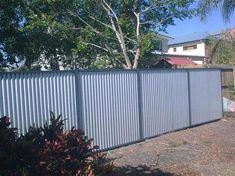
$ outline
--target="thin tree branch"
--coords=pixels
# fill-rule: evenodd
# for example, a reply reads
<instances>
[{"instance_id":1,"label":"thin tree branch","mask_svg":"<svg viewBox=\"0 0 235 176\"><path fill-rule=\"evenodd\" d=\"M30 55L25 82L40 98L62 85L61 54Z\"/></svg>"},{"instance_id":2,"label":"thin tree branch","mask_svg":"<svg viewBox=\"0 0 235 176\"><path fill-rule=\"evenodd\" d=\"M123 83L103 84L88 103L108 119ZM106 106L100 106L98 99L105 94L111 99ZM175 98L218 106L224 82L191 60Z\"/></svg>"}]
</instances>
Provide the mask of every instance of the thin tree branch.
<instances>
[{"instance_id":1,"label":"thin tree branch","mask_svg":"<svg viewBox=\"0 0 235 176\"><path fill-rule=\"evenodd\" d=\"M166 2L161 2L163 1L159 2L158 0L158 3L151 4L151 5L147 7L143 10L140 12L142 14L152 10L156 10L154 9L159 8L159 5L163 5L166 6L170 4L170 2L169 0L166 4Z\"/></svg>"},{"instance_id":2,"label":"thin tree branch","mask_svg":"<svg viewBox=\"0 0 235 176\"><path fill-rule=\"evenodd\" d=\"M68 10L69 14L80 19L82 22L92 29L95 33L99 34L101 33L97 30L83 19L78 15L70 10Z\"/></svg>"},{"instance_id":3,"label":"thin tree branch","mask_svg":"<svg viewBox=\"0 0 235 176\"><path fill-rule=\"evenodd\" d=\"M108 49L114 60L116 62L120 64L121 64L124 69L128 69L128 67L118 59L115 57L115 53L113 52L113 48L112 50L107 44L105 45L107 49Z\"/></svg>"},{"instance_id":4,"label":"thin tree branch","mask_svg":"<svg viewBox=\"0 0 235 176\"><path fill-rule=\"evenodd\" d=\"M115 32L116 36L118 40L123 53L123 55L127 65L127 68L131 69L132 67L132 66L131 62L127 53L127 49L126 47L125 40L121 27L120 27L118 18L116 14L113 10L108 4L105 0L101 1L104 3L102 5L103 7L107 13L109 17L112 27ZM116 27L113 19L113 15L116 22L118 29Z\"/></svg>"},{"instance_id":5,"label":"thin tree branch","mask_svg":"<svg viewBox=\"0 0 235 176\"><path fill-rule=\"evenodd\" d=\"M113 30L112 26L108 25L109 24L104 23L96 18L90 15L89 16L90 18L95 21L108 28L112 30Z\"/></svg>"},{"instance_id":6,"label":"thin tree branch","mask_svg":"<svg viewBox=\"0 0 235 176\"><path fill-rule=\"evenodd\" d=\"M113 27L105 23L90 15L89 16L90 18L95 21L108 28L114 31L115 32L116 32ZM123 37L127 39L129 39L127 40L134 42L132 43L136 43L136 41L135 40L130 38L126 36Z\"/></svg>"},{"instance_id":7,"label":"thin tree branch","mask_svg":"<svg viewBox=\"0 0 235 176\"><path fill-rule=\"evenodd\" d=\"M105 48L96 44L87 42L82 42L86 45L90 45L103 50L107 52L108 52L108 49Z\"/></svg>"}]
</instances>

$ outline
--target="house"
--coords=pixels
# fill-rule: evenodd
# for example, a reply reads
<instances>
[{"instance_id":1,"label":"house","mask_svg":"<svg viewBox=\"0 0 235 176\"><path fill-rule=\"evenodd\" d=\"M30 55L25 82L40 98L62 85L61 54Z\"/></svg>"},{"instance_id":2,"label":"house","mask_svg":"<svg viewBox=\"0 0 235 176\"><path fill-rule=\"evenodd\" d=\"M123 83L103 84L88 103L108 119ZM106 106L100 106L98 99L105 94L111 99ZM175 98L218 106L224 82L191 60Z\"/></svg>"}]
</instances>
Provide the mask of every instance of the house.
<instances>
[{"instance_id":1,"label":"house","mask_svg":"<svg viewBox=\"0 0 235 176\"><path fill-rule=\"evenodd\" d=\"M164 54L168 52L168 44L170 40L173 40L173 38L169 36L162 34L158 34L160 39L159 45L157 47L153 53L154 54L159 55Z\"/></svg>"},{"instance_id":2,"label":"house","mask_svg":"<svg viewBox=\"0 0 235 176\"><path fill-rule=\"evenodd\" d=\"M165 58L161 59L155 63L152 67L153 68L179 68L192 67L198 64L192 61L194 60L183 58L175 57L171 57L169 58Z\"/></svg>"},{"instance_id":3,"label":"house","mask_svg":"<svg viewBox=\"0 0 235 176\"><path fill-rule=\"evenodd\" d=\"M168 53L165 55L168 57L177 57L191 59L196 63L199 64L203 64L207 63L209 58L210 58L210 49L207 42L210 38L215 37L219 37L219 38L225 34L228 30L226 31L221 31L209 33L205 32L199 33L192 33L192 34L174 38L174 39L169 40L168 45Z\"/></svg>"}]
</instances>

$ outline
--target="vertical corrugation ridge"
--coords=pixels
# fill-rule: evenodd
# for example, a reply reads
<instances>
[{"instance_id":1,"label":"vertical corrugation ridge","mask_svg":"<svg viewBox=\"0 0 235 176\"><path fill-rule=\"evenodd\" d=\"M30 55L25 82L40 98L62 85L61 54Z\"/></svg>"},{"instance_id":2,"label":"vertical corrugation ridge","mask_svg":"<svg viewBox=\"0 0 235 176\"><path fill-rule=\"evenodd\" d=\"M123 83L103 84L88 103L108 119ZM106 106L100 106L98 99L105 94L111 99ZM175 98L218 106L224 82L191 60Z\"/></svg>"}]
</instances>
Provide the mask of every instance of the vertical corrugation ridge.
<instances>
[{"instance_id":1,"label":"vertical corrugation ridge","mask_svg":"<svg viewBox=\"0 0 235 176\"><path fill-rule=\"evenodd\" d=\"M65 123L66 130L73 126L77 127L77 118L83 118L85 134L94 139L95 143L99 145L101 149L112 147L129 143L140 139L139 109L138 89L137 80L137 72L139 72L141 77L141 90L144 133L145 138L151 137L166 132L189 126L188 91L188 87L187 72L183 70L174 70L176 71L117 71L81 72L81 81L77 82L82 85L76 85L74 72L53 72L0 74L0 116L7 115L13 118L13 126L17 127L20 133L24 133L29 126L35 123L38 126L42 126L45 122L49 120L49 110L54 111L56 115L62 114L63 118L69 118ZM221 106L220 70L190 70L190 80L192 120L194 125L221 118L222 111ZM78 103L76 100L76 90L79 86L82 88ZM81 103L83 117L77 117L77 109Z\"/></svg>"},{"instance_id":2,"label":"vertical corrugation ridge","mask_svg":"<svg viewBox=\"0 0 235 176\"><path fill-rule=\"evenodd\" d=\"M190 73L190 80L191 100L191 104L192 124L194 125L203 123L221 118L222 110L221 106L222 102L221 95L220 71L214 70L209 70L206 72L202 70L191 70Z\"/></svg>"},{"instance_id":3,"label":"vertical corrugation ridge","mask_svg":"<svg viewBox=\"0 0 235 176\"><path fill-rule=\"evenodd\" d=\"M137 109L138 105L137 88L137 76L136 72L101 72L97 73L91 72L83 72L82 75L82 83L84 86L84 94L83 96L87 98L82 102L86 107L86 114L84 115L85 125L85 131L88 136L95 139L95 143L100 145L101 149L112 147L129 143L134 141L139 140L139 123L138 119L139 117Z\"/></svg>"},{"instance_id":4,"label":"vertical corrugation ridge","mask_svg":"<svg viewBox=\"0 0 235 176\"><path fill-rule=\"evenodd\" d=\"M158 135L167 132L185 127L188 125L185 121L187 121L188 115L187 107L189 106L187 101L188 97L185 93L187 86L187 73L182 71L167 72L165 71L141 71L142 81L143 106L143 110L144 118L143 116L144 124L144 135L146 138ZM173 120L174 122L176 118L178 123L177 125L173 125ZM181 105L178 105L179 98Z\"/></svg>"},{"instance_id":5,"label":"vertical corrugation ridge","mask_svg":"<svg viewBox=\"0 0 235 176\"><path fill-rule=\"evenodd\" d=\"M60 111L55 113L57 114L62 113L63 117L69 119L66 123L66 129L70 129L75 122L77 118L75 111L74 103L72 99L75 97L75 87L71 87L75 85L75 79L72 73L59 73L41 72L39 73L27 73L1 74L0 79L0 93L1 97L0 108L0 116L7 115L12 117L13 126L18 128L20 133L25 133L28 128L34 124L37 126L42 126L45 122L49 120L49 111Z\"/></svg>"}]
</instances>

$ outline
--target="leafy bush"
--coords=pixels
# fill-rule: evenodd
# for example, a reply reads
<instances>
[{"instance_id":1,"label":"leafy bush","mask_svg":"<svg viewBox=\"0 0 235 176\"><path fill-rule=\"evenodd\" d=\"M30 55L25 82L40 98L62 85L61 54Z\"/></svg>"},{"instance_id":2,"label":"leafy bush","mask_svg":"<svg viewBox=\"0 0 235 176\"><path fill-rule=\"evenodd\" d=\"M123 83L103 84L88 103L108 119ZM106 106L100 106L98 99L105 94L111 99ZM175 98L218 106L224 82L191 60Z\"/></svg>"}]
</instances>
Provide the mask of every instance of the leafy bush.
<instances>
[{"instance_id":1,"label":"leafy bush","mask_svg":"<svg viewBox=\"0 0 235 176\"><path fill-rule=\"evenodd\" d=\"M27 133L24 135L19 136L16 128L10 128L10 117L4 117L0 118L0 176L55 176L64 176L97 175L104 175L112 169L112 163L107 162L104 154L99 153L97 146L92 146L92 140L87 138L82 130L78 130L73 128L69 131L63 132L64 121L61 120L61 116L56 118L53 113L51 113L50 124L46 124L42 127L38 128L34 127L30 127Z\"/></svg>"}]
</instances>

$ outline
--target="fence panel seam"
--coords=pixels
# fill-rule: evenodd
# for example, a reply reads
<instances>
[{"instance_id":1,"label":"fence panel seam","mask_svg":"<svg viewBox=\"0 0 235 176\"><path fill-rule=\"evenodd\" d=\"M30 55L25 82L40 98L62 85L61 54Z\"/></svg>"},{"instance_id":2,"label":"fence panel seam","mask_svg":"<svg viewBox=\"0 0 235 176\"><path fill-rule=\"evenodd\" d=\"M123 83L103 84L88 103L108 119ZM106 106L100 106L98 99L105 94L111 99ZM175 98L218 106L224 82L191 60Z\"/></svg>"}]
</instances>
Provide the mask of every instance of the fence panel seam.
<instances>
[{"instance_id":1,"label":"fence panel seam","mask_svg":"<svg viewBox=\"0 0 235 176\"><path fill-rule=\"evenodd\" d=\"M139 72L137 69L136 73L137 71L137 84L138 98L138 102L139 118L139 129L140 139L143 140L144 138L144 133L143 135L144 131L143 116L143 100L142 95L143 97L142 92L142 82L140 70Z\"/></svg>"},{"instance_id":2,"label":"fence panel seam","mask_svg":"<svg viewBox=\"0 0 235 176\"><path fill-rule=\"evenodd\" d=\"M78 71L76 71L74 72L75 76L75 85L76 99L75 106L76 104L77 114L77 124L78 128L83 129L84 129L83 111L82 94L82 86L81 75L82 73Z\"/></svg>"},{"instance_id":3,"label":"fence panel seam","mask_svg":"<svg viewBox=\"0 0 235 176\"><path fill-rule=\"evenodd\" d=\"M192 109L191 104L191 90L190 85L191 87L190 80L190 70L187 70L187 74L188 88L188 98L189 112L189 125L191 128L192 124L192 116L191 107Z\"/></svg>"}]
</instances>

